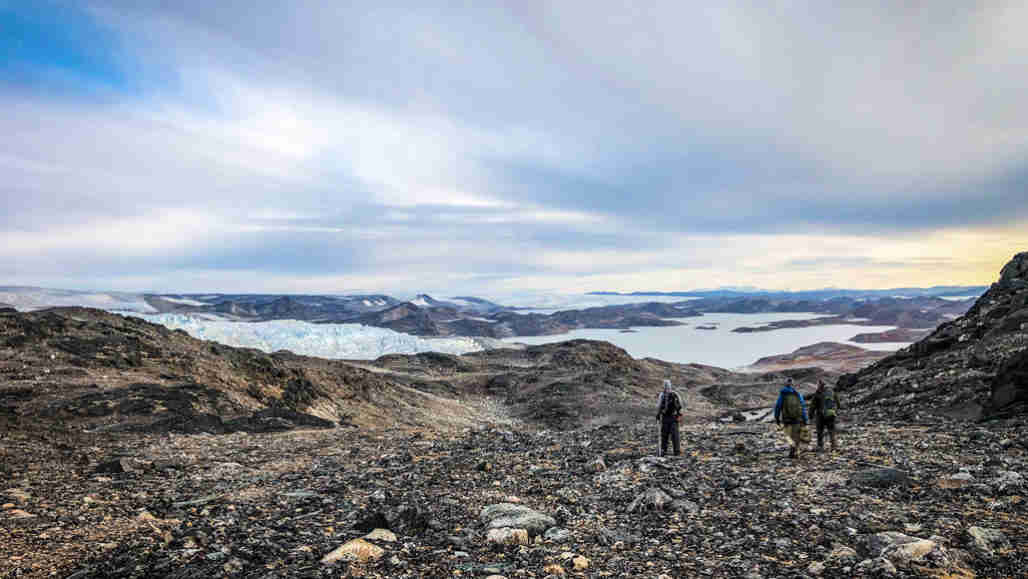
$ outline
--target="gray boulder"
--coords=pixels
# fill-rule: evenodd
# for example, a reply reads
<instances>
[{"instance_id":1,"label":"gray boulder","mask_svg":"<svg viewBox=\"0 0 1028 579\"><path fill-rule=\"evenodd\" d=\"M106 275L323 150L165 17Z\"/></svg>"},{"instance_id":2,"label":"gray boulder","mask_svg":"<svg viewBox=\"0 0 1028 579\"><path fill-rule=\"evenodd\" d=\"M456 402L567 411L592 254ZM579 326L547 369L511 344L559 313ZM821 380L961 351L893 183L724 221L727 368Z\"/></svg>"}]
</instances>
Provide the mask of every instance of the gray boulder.
<instances>
[{"instance_id":1,"label":"gray boulder","mask_svg":"<svg viewBox=\"0 0 1028 579\"><path fill-rule=\"evenodd\" d=\"M524 529L533 537L542 534L548 529L557 525L554 518L522 505L510 503L499 503L484 507L480 514L480 519L485 525L487 529L498 529L507 527L518 529Z\"/></svg>"},{"instance_id":2,"label":"gray boulder","mask_svg":"<svg viewBox=\"0 0 1028 579\"><path fill-rule=\"evenodd\" d=\"M910 479L906 472L893 468L873 468L854 473L850 478L850 482L858 486L883 488L892 486L903 485L909 485Z\"/></svg>"}]
</instances>

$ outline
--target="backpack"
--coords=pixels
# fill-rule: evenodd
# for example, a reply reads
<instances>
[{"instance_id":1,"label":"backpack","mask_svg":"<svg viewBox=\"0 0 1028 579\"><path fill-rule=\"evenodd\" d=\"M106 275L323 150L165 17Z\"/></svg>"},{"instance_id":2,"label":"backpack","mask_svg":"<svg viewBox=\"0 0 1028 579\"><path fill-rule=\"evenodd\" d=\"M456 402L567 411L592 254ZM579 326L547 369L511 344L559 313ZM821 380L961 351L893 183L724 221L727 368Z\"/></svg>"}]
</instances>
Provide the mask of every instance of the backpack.
<instances>
[{"instance_id":1,"label":"backpack","mask_svg":"<svg viewBox=\"0 0 1028 579\"><path fill-rule=\"evenodd\" d=\"M825 417L832 417L836 416L836 402L834 392L830 390L825 390L823 394L822 411L822 415Z\"/></svg>"},{"instance_id":2,"label":"backpack","mask_svg":"<svg viewBox=\"0 0 1028 579\"><path fill-rule=\"evenodd\" d=\"M662 403L662 416L675 416L681 411L681 405L677 393L670 391L669 396L664 396Z\"/></svg>"},{"instance_id":3,"label":"backpack","mask_svg":"<svg viewBox=\"0 0 1028 579\"><path fill-rule=\"evenodd\" d=\"M782 420L788 423L802 422L803 414L802 405L798 394L794 392L790 392L783 395L783 400L781 416Z\"/></svg>"}]
</instances>

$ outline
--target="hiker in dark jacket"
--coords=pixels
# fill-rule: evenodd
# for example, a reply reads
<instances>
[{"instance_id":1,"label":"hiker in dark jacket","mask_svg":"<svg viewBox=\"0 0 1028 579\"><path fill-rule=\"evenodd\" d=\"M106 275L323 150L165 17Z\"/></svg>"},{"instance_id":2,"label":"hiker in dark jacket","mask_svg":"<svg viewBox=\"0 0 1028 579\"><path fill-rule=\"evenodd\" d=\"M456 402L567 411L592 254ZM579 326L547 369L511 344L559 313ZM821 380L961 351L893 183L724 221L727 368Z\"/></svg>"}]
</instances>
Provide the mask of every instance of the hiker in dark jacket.
<instances>
[{"instance_id":1,"label":"hiker in dark jacket","mask_svg":"<svg viewBox=\"0 0 1028 579\"><path fill-rule=\"evenodd\" d=\"M817 433L817 449L820 453L824 448L823 443L824 433L827 429L832 452L836 450L836 420L837 412L841 407L838 396L833 389L827 389L823 380L818 380L818 387L810 403L811 413L816 423Z\"/></svg>"},{"instance_id":2,"label":"hiker in dark jacket","mask_svg":"<svg viewBox=\"0 0 1028 579\"><path fill-rule=\"evenodd\" d=\"M679 424L682 406L678 396L671 388L671 381L666 379L663 382L663 390L658 399L657 420L661 423L659 456L666 456L669 439L673 442L673 449L676 456L681 454Z\"/></svg>"},{"instance_id":3,"label":"hiker in dark jacket","mask_svg":"<svg viewBox=\"0 0 1028 579\"><path fill-rule=\"evenodd\" d=\"M793 379L788 377L786 385L781 390L774 409L774 418L777 425L784 425L783 429L790 442L790 449L789 458L797 458L801 440L801 429L808 424L806 404L802 396L793 386Z\"/></svg>"}]
</instances>

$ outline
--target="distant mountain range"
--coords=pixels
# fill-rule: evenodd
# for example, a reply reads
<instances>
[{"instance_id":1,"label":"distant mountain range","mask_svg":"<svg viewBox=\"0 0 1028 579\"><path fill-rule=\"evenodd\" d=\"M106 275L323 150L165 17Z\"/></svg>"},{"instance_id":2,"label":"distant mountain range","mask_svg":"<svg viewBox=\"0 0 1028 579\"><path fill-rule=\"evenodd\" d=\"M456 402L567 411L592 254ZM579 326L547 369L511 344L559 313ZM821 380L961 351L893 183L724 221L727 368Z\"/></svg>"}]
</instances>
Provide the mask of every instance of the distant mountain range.
<instances>
[{"instance_id":1,"label":"distant mountain range","mask_svg":"<svg viewBox=\"0 0 1028 579\"><path fill-rule=\"evenodd\" d=\"M378 327L422 337L446 337L457 336L499 338L561 334L578 329L613 329L681 325L680 318L703 316L707 313L814 313L821 317L810 320L797 320L736 331L771 331L786 327L834 324L894 325L901 328L931 329L966 312L975 298L945 299L940 296L976 296L985 290L980 286L939 286L875 291L830 289L802 292L742 292L735 290L715 290L696 292L641 292L630 294L597 291L587 296L638 296L641 301L540 313L467 295L438 299L422 293L407 301L383 294L335 295L272 294L141 294L89 292L35 288L0 287L0 307L7 305L19 310L32 310L55 306L88 306L122 313L179 314L226 321L245 322L296 320L318 323L352 323ZM644 301L645 296L660 296L662 301ZM667 296L688 298L680 301L667 301Z\"/></svg>"},{"instance_id":2,"label":"distant mountain range","mask_svg":"<svg viewBox=\"0 0 1028 579\"><path fill-rule=\"evenodd\" d=\"M926 288L918 288L914 287L871 290L828 288L816 290L788 291L764 290L753 288L721 288L717 289L668 292L654 291L641 291L626 293L607 291L589 292L589 295L634 296L661 296L707 298L742 297L762 297L799 300L810 299L829 299L837 297L863 298L886 297L954 297L979 296L987 290L990 286L933 286Z\"/></svg>"}]
</instances>

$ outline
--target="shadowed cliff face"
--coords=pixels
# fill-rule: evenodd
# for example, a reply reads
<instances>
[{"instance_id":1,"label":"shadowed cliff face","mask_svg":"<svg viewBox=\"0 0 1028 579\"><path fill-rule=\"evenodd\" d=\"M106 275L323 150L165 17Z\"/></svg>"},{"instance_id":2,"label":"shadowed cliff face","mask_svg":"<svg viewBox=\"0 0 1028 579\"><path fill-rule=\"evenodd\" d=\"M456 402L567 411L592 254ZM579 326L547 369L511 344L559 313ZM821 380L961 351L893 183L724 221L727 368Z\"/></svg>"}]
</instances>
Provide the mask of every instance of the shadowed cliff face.
<instances>
[{"instance_id":1,"label":"shadowed cliff face","mask_svg":"<svg viewBox=\"0 0 1028 579\"><path fill-rule=\"evenodd\" d=\"M857 404L873 414L885 414L906 418L941 416L976 419L1008 416L1028 411L1028 269L1028 252L1018 253L1001 271L999 280L961 317L941 325L924 339L858 372L840 378L840 386Z\"/></svg>"}]
</instances>

